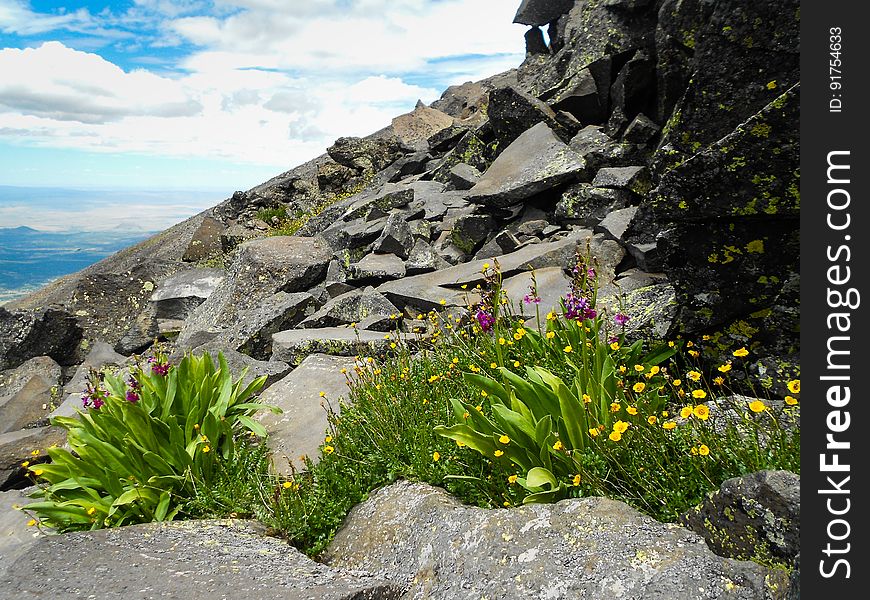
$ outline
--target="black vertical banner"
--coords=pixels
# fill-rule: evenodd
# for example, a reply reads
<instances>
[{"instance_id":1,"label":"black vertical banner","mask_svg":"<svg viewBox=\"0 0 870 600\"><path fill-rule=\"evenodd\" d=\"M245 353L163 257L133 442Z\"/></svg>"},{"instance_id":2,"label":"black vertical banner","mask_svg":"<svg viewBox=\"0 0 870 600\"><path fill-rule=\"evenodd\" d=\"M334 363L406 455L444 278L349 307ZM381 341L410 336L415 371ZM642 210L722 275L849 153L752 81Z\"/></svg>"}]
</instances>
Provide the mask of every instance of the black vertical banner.
<instances>
[{"instance_id":1,"label":"black vertical banner","mask_svg":"<svg viewBox=\"0 0 870 600\"><path fill-rule=\"evenodd\" d=\"M865 282L870 269L870 161L868 131L870 100L865 82L870 70L870 25L862 16L867 6L860 2L814 0L801 2L801 361L802 365L801 418L802 445L801 486L801 593L804 598L866 598L870 584L867 489L870 482L870 431L867 427L868 409L868 317L870 294Z\"/></svg>"}]
</instances>

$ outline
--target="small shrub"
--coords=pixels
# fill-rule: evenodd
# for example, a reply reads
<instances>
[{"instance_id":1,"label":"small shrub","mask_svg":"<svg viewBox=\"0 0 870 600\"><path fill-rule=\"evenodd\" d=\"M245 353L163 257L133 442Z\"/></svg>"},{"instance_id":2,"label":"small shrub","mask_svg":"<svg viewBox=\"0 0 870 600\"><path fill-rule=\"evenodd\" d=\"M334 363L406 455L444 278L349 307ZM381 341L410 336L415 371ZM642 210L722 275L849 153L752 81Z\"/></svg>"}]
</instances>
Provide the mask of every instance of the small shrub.
<instances>
[{"instance_id":1,"label":"small shrub","mask_svg":"<svg viewBox=\"0 0 870 600\"><path fill-rule=\"evenodd\" d=\"M186 500L194 496L198 487L209 486L221 461L232 461L236 454L236 438L243 434L265 435L264 427L250 418L255 412L268 407L251 401L253 396L264 385L265 377L258 378L243 387L244 373L234 381L223 355L219 354L217 368L208 353L199 357L187 355L176 368L169 365L164 355L158 351L146 366L137 366L128 380L109 374L93 377L83 398L84 411L76 417L54 417L51 424L67 429L70 451L56 447L47 450L52 463L29 466L29 470L41 486L32 496L42 500L25 506L24 510L36 516L42 524L60 531L97 528L143 522L171 520L180 514Z\"/></svg>"}]
</instances>

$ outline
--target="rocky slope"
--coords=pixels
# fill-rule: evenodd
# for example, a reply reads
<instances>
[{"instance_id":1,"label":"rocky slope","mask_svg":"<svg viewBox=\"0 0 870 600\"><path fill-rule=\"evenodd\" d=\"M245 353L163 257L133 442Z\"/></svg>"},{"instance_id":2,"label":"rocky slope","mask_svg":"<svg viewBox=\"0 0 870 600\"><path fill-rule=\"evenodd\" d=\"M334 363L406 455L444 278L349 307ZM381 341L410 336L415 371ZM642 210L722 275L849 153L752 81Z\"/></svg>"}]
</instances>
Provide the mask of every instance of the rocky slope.
<instances>
[{"instance_id":1,"label":"rocky slope","mask_svg":"<svg viewBox=\"0 0 870 600\"><path fill-rule=\"evenodd\" d=\"M4 490L22 479L19 464L34 449L62 440L46 420L53 410L72 411L87 365L120 364L162 336L178 349L222 349L234 363L270 375L272 401L288 403L300 426L276 419L269 423L277 453L289 458L312 447L304 436L326 424L309 373L323 373L347 356L388 351L383 332L399 326L408 334L426 329L416 315L431 309L461 313L467 303L464 288L481 282L481 265L497 258L514 301L525 295L533 269L545 303L553 307L566 289L573 254L588 244L599 263L605 305L623 293L632 328L666 336L710 336L709 362L719 360L737 346L749 347L752 377L776 396L799 363L798 3L742 0L524 0L515 20L526 25L527 58L515 71L449 88L436 102L395 118L390 126L365 138L340 138L323 154L164 232L0 310L0 485ZM592 590L621 590L612 597L716 598L735 588L740 598L785 597L789 586L756 567L723 562L711 553L698 561L711 579L695 592L687 579L677 595L662 592L682 553L643 544L637 547L638 577L608 579L607 569L576 563L585 579L554 589L552 597L596 597ZM430 597L452 596L461 579L445 581L436 573L410 585L408 565L395 565L390 578L400 589L373 581L337 597ZM604 511L602 528L616 527L619 519L635 522L655 546L654 526L603 502L553 509L559 511ZM387 568L337 547L336 564L381 572ZM509 561L519 578L522 551L514 540ZM111 534L98 534L74 544L110 544ZM524 597L520 583L498 597ZM678 547L689 532L668 530ZM439 557L441 570L453 571L455 563ZM634 559L614 556L624 570ZM544 570L538 578L561 577Z\"/></svg>"}]
</instances>

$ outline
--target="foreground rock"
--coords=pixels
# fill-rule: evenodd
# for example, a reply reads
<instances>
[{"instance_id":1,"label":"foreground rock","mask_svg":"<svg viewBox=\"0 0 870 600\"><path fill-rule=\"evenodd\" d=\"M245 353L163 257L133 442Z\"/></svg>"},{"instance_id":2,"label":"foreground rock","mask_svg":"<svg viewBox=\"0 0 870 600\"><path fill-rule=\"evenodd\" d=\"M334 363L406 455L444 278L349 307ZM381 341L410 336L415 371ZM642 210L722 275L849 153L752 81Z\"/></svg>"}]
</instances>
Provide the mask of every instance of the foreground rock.
<instances>
[{"instance_id":1,"label":"foreground rock","mask_svg":"<svg viewBox=\"0 0 870 600\"><path fill-rule=\"evenodd\" d=\"M718 557L709 550L701 537L680 526L659 523L620 502L602 498L586 498L563 501L553 505L531 505L509 510L486 510L463 505L438 488L402 481L372 494L367 501L353 509L326 554L326 563L334 567L372 570L410 586L403 598L453 599L458 598L498 598L502 600L537 598L598 598L659 600L752 599L786 598L789 586L786 574L751 563Z\"/></svg>"},{"instance_id":2,"label":"foreground rock","mask_svg":"<svg viewBox=\"0 0 870 600\"><path fill-rule=\"evenodd\" d=\"M16 508L34 501L28 497L29 490L11 490L0 493L0 579L8 573L8 567L19 557L24 556L43 534L39 529L27 525L29 518ZM4 593L0 591L0 597Z\"/></svg>"},{"instance_id":3,"label":"foreground rock","mask_svg":"<svg viewBox=\"0 0 870 600\"><path fill-rule=\"evenodd\" d=\"M74 363L78 344L82 337L82 331L73 316L63 310L51 309L39 311L10 311L0 306L0 370L12 369L37 356L49 356L61 365L66 366Z\"/></svg>"},{"instance_id":4,"label":"foreground rock","mask_svg":"<svg viewBox=\"0 0 870 600\"><path fill-rule=\"evenodd\" d=\"M272 335L273 345L272 361L283 361L293 365L300 365L307 356L318 353L339 356L349 356L373 354L384 354L396 337L377 331L360 330L344 327L326 327L321 328L298 330L289 330L276 333Z\"/></svg>"},{"instance_id":5,"label":"foreground rock","mask_svg":"<svg viewBox=\"0 0 870 600\"><path fill-rule=\"evenodd\" d=\"M253 521L184 521L131 526L122 528L44 537L13 562L0 580L0 599L23 600L50 597L57 600L136 598L236 599L243 598L294 600L324 599L335 600L390 600L399 597L401 590L395 585L364 574L348 573L316 563L278 539L265 536L265 527Z\"/></svg>"},{"instance_id":6,"label":"foreground rock","mask_svg":"<svg viewBox=\"0 0 870 600\"><path fill-rule=\"evenodd\" d=\"M15 369L0 372L0 434L22 428L37 421L49 413L52 402L59 393L62 372L60 366L49 357L34 357Z\"/></svg>"},{"instance_id":7,"label":"foreground rock","mask_svg":"<svg viewBox=\"0 0 870 600\"><path fill-rule=\"evenodd\" d=\"M680 517L683 524L704 537L711 548L719 555L736 558L774 560L793 567L800 550L800 476L786 471L763 471L727 480L699 506Z\"/></svg>"}]
</instances>

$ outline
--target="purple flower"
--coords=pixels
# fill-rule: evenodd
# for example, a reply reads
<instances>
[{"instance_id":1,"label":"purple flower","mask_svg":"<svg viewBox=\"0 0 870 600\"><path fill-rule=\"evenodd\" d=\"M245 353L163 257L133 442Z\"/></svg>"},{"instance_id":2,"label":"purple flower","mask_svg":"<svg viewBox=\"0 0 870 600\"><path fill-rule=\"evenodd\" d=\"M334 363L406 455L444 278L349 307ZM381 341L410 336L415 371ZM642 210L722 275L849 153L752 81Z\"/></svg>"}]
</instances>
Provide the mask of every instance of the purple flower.
<instances>
[{"instance_id":1,"label":"purple flower","mask_svg":"<svg viewBox=\"0 0 870 600\"><path fill-rule=\"evenodd\" d=\"M527 304L540 304L541 298L531 293L524 296L523 302Z\"/></svg>"},{"instance_id":2,"label":"purple flower","mask_svg":"<svg viewBox=\"0 0 870 600\"><path fill-rule=\"evenodd\" d=\"M129 387L133 390L139 390L141 389L141 385L138 381L134 376L130 376L129 380L128 378L128 383Z\"/></svg>"},{"instance_id":3,"label":"purple flower","mask_svg":"<svg viewBox=\"0 0 870 600\"><path fill-rule=\"evenodd\" d=\"M487 332L491 330L495 323L494 317L488 312L481 309L477 312L475 316L483 332Z\"/></svg>"},{"instance_id":4,"label":"purple flower","mask_svg":"<svg viewBox=\"0 0 870 600\"><path fill-rule=\"evenodd\" d=\"M585 320L586 319L594 319L597 315L597 311L591 307L590 299L580 296L576 296L572 293L568 293L565 298L565 316L569 319Z\"/></svg>"},{"instance_id":5,"label":"purple flower","mask_svg":"<svg viewBox=\"0 0 870 600\"><path fill-rule=\"evenodd\" d=\"M623 326L630 320L629 316L621 313L617 313L614 317L615 324L619 326Z\"/></svg>"},{"instance_id":6,"label":"purple flower","mask_svg":"<svg viewBox=\"0 0 870 600\"><path fill-rule=\"evenodd\" d=\"M169 363L164 363L154 362L151 366L151 372L158 375L163 376L167 376L169 369Z\"/></svg>"},{"instance_id":7,"label":"purple flower","mask_svg":"<svg viewBox=\"0 0 870 600\"><path fill-rule=\"evenodd\" d=\"M126 400L131 403L135 403L139 401L140 399L139 395L132 389L127 391L126 396Z\"/></svg>"},{"instance_id":8,"label":"purple flower","mask_svg":"<svg viewBox=\"0 0 870 600\"><path fill-rule=\"evenodd\" d=\"M104 404L104 400L100 397L94 397L92 398L93 408L96 409L100 409Z\"/></svg>"},{"instance_id":9,"label":"purple flower","mask_svg":"<svg viewBox=\"0 0 870 600\"><path fill-rule=\"evenodd\" d=\"M596 278L596 273L594 269L595 268L588 268L587 271L587 278L592 279Z\"/></svg>"},{"instance_id":10,"label":"purple flower","mask_svg":"<svg viewBox=\"0 0 870 600\"><path fill-rule=\"evenodd\" d=\"M608 343L611 344L620 342L619 341L619 337L617 336L613 336L608 339Z\"/></svg>"}]
</instances>

